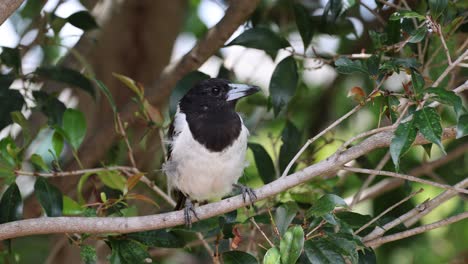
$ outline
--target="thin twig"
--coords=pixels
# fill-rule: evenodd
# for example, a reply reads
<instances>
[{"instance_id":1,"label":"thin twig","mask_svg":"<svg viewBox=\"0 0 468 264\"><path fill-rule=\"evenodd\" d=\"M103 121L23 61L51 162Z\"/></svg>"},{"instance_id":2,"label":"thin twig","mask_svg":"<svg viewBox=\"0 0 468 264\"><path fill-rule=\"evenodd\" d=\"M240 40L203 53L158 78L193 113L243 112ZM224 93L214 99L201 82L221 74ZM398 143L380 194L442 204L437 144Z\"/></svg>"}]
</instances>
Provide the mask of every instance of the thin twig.
<instances>
[{"instance_id":1,"label":"thin twig","mask_svg":"<svg viewBox=\"0 0 468 264\"><path fill-rule=\"evenodd\" d=\"M450 72L460 63L464 60L465 60L468 55L468 49L460 56L451 64L450 64L432 85L433 87L437 87Z\"/></svg>"},{"instance_id":2,"label":"thin twig","mask_svg":"<svg viewBox=\"0 0 468 264\"><path fill-rule=\"evenodd\" d=\"M460 214L429 224L401 232L372 240L363 243L368 247L376 247L382 244L390 242L423 233L428 231L434 229L454 223L462 220L468 218L468 211Z\"/></svg>"},{"instance_id":3,"label":"thin twig","mask_svg":"<svg viewBox=\"0 0 468 264\"><path fill-rule=\"evenodd\" d=\"M259 226L256 222L254 218L252 217L251 216L250 220L254 225L260 232L272 248L275 247L274 242L273 244L270 240Z\"/></svg>"},{"instance_id":4,"label":"thin twig","mask_svg":"<svg viewBox=\"0 0 468 264\"><path fill-rule=\"evenodd\" d=\"M326 223L328 222L326 220L322 220L320 223L309 232L306 234L306 238L310 237L311 235Z\"/></svg>"},{"instance_id":5,"label":"thin twig","mask_svg":"<svg viewBox=\"0 0 468 264\"><path fill-rule=\"evenodd\" d=\"M204 247L210 256L213 258L215 257L214 254L214 253L212 249L208 243L200 232L197 232L196 234L198 238L201 242Z\"/></svg>"},{"instance_id":6,"label":"thin twig","mask_svg":"<svg viewBox=\"0 0 468 264\"><path fill-rule=\"evenodd\" d=\"M133 150L130 144L125 130L123 125L119 114L117 112L116 116L117 124L119 131L119 132L122 136L123 137L127 147L128 153L128 157L132 166L135 168L137 167L136 164L134 157ZM161 144L163 144L162 142Z\"/></svg>"},{"instance_id":7,"label":"thin twig","mask_svg":"<svg viewBox=\"0 0 468 264\"><path fill-rule=\"evenodd\" d=\"M375 16L380 23L384 26L386 26L386 22L379 13L374 10L375 9L370 8L367 4L362 1L359 1L360 6L361 5Z\"/></svg>"},{"instance_id":8,"label":"thin twig","mask_svg":"<svg viewBox=\"0 0 468 264\"><path fill-rule=\"evenodd\" d=\"M380 214L367 223L353 233L356 235L365 229L373 223L392 210L410 199L416 195L424 191L424 189L422 188L417 191L412 193L408 196L388 208Z\"/></svg>"},{"instance_id":9,"label":"thin twig","mask_svg":"<svg viewBox=\"0 0 468 264\"><path fill-rule=\"evenodd\" d=\"M454 187L450 185L442 184L419 178L409 175L398 173L387 171L376 170L368 169L357 168L344 166L343 169L348 171L357 172L355 173L374 174L388 176L403 179L410 181L422 183L445 189L456 191L456 192L468 194L468 190L455 187Z\"/></svg>"},{"instance_id":10,"label":"thin twig","mask_svg":"<svg viewBox=\"0 0 468 264\"><path fill-rule=\"evenodd\" d=\"M353 196L353 199L350 205L348 206L351 208L359 201L362 191L366 189L373 181L377 175L378 174L371 174L360 188L357 193ZM380 170L386 165L390 158L390 153L388 150L384 157L380 160L379 164L376 166L375 170Z\"/></svg>"},{"instance_id":11,"label":"thin twig","mask_svg":"<svg viewBox=\"0 0 468 264\"><path fill-rule=\"evenodd\" d=\"M364 242L372 240L383 235L387 231L399 225L404 223L406 226L410 226L407 221L416 221L456 195L458 194L456 191L446 190L434 198L426 201L404 214L390 222L387 223L381 227L377 227L370 233L366 235L363 239ZM454 185L459 188L465 188L468 184L468 178Z\"/></svg>"},{"instance_id":12,"label":"thin twig","mask_svg":"<svg viewBox=\"0 0 468 264\"><path fill-rule=\"evenodd\" d=\"M293 165L306 149L314 142L319 138L329 131L335 127L350 116L362 108L362 104L358 104L360 105L357 105L351 110L340 118L334 122L329 126L311 139L308 139L301 149L300 149L289 163L285 169L281 177L286 177L289 172L289 171Z\"/></svg>"}]
</instances>

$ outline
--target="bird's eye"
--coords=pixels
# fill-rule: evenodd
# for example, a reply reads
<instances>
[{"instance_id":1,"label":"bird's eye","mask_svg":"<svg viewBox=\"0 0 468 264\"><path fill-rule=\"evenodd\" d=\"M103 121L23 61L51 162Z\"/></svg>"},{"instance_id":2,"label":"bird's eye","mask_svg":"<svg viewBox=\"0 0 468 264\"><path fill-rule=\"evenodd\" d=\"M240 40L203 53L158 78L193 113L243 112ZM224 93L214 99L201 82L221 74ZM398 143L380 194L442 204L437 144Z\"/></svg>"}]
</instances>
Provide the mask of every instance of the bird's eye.
<instances>
[{"instance_id":1,"label":"bird's eye","mask_svg":"<svg viewBox=\"0 0 468 264\"><path fill-rule=\"evenodd\" d=\"M212 88L212 94L216 96L219 95L220 91L220 89L215 87L216 88Z\"/></svg>"}]
</instances>

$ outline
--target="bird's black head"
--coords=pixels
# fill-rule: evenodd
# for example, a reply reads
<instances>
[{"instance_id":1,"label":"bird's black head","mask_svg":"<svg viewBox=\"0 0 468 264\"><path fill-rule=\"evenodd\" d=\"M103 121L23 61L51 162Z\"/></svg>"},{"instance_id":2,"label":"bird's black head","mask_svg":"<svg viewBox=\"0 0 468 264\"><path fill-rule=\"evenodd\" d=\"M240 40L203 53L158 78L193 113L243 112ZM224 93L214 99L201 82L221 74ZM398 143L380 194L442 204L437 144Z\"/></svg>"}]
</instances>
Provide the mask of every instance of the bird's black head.
<instances>
[{"instance_id":1,"label":"bird's black head","mask_svg":"<svg viewBox=\"0 0 468 264\"><path fill-rule=\"evenodd\" d=\"M238 99L258 92L260 89L256 86L241 84L233 84L224 79L212 78L200 82L190 89L180 102L180 107L183 112L187 112L187 111L199 113L204 113L230 110L234 111L235 105Z\"/></svg>"}]
</instances>

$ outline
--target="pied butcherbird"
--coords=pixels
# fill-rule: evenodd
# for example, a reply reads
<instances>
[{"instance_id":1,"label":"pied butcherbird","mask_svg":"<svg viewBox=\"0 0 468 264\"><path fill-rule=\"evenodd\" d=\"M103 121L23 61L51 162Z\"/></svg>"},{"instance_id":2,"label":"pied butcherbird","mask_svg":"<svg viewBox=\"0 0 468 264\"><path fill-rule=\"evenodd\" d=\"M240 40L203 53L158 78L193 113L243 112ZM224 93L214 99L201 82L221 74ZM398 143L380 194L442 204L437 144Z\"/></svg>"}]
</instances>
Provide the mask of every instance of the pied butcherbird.
<instances>
[{"instance_id":1,"label":"pied butcherbird","mask_svg":"<svg viewBox=\"0 0 468 264\"><path fill-rule=\"evenodd\" d=\"M242 176L246 163L245 158L249 133L248 129L244 126L242 118L235 110L236 102L241 98L255 93L261 90L256 86L241 84L234 84L224 79L212 78L200 82L193 86L179 102L175 116L168 132L168 157L163 167L168 179L169 185L179 196L176 210L184 209L185 222L187 226L191 226L191 212L197 217L192 201L201 202L221 198L232 191L233 186L241 188L244 201L247 195L252 203L256 200L256 196L253 190L237 183L238 179Z\"/></svg>"}]
</instances>

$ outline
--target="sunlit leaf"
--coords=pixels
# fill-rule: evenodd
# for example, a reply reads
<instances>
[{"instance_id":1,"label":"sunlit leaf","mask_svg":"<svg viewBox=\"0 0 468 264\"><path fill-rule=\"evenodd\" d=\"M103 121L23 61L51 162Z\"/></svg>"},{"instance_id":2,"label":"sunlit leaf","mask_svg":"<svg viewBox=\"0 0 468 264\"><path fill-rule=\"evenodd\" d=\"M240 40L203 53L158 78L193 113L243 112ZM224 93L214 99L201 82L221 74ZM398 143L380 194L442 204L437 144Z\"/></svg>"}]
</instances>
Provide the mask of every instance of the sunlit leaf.
<instances>
[{"instance_id":1,"label":"sunlit leaf","mask_svg":"<svg viewBox=\"0 0 468 264\"><path fill-rule=\"evenodd\" d=\"M452 91L446 90L444 88L438 87L436 88L432 88L425 90L425 93L429 94L433 94L433 95L432 99L437 101L443 104L449 105L454 107L454 110L458 118L461 114L462 114L464 109L463 104L461 99L457 94Z\"/></svg>"},{"instance_id":2,"label":"sunlit leaf","mask_svg":"<svg viewBox=\"0 0 468 264\"><path fill-rule=\"evenodd\" d=\"M323 216L329 213L334 210L334 208L338 206L343 207L347 207L347 203L344 200L344 199L336 195L332 194L325 194L307 211L306 216L308 217L313 216L318 217Z\"/></svg>"},{"instance_id":3,"label":"sunlit leaf","mask_svg":"<svg viewBox=\"0 0 468 264\"><path fill-rule=\"evenodd\" d=\"M31 130L29 124L27 120L24 116L20 111L14 111L16 112L11 112L11 117L13 122L17 124L21 127L23 136L24 136L24 145L29 145L29 144L32 139Z\"/></svg>"},{"instance_id":4,"label":"sunlit leaf","mask_svg":"<svg viewBox=\"0 0 468 264\"><path fill-rule=\"evenodd\" d=\"M391 15L389 19L390 20L399 20L405 18L416 18L420 20L426 19L425 18L425 16L413 11L405 10L399 10Z\"/></svg>"},{"instance_id":5,"label":"sunlit leaf","mask_svg":"<svg viewBox=\"0 0 468 264\"><path fill-rule=\"evenodd\" d=\"M36 181L34 185L34 190L36 197L48 216L51 217L61 216L63 207L63 196L59 189L53 185L49 183L45 178L41 177L37 177Z\"/></svg>"},{"instance_id":6,"label":"sunlit leaf","mask_svg":"<svg viewBox=\"0 0 468 264\"><path fill-rule=\"evenodd\" d=\"M114 189L118 190L123 191L127 182L126 178L118 171L114 170L105 170L97 173L98 178L100 179L102 183L111 188Z\"/></svg>"},{"instance_id":7,"label":"sunlit leaf","mask_svg":"<svg viewBox=\"0 0 468 264\"><path fill-rule=\"evenodd\" d=\"M84 114L78 110L72 109L70 108L65 111L63 115L62 128L66 135L65 137L68 142L75 150L79 150L78 149L84 139L86 132L86 120Z\"/></svg>"},{"instance_id":8,"label":"sunlit leaf","mask_svg":"<svg viewBox=\"0 0 468 264\"><path fill-rule=\"evenodd\" d=\"M30 161L38 168L39 168L44 171L48 171L48 167L40 155L36 154L34 154L30 157Z\"/></svg>"},{"instance_id":9,"label":"sunlit leaf","mask_svg":"<svg viewBox=\"0 0 468 264\"><path fill-rule=\"evenodd\" d=\"M274 71L271 78L269 88L272 103L275 116L280 112L282 108L286 107L289 102L294 95L295 94L298 83L299 76L298 75L296 62L293 56L289 56L279 62Z\"/></svg>"},{"instance_id":10,"label":"sunlit leaf","mask_svg":"<svg viewBox=\"0 0 468 264\"><path fill-rule=\"evenodd\" d=\"M62 209L63 215L78 215L82 214L85 210L85 208L84 208L78 204L78 203L68 196L64 195L63 198L63 211Z\"/></svg>"},{"instance_id":11,"label":"sunlit leaf","mask_svg":"<svg viewBox=\"0 0 468 264\"><path fill-rule=\"evenodd\" d=\"M263 264L281 264L281 256L280 252L277 247L272 247L274 248L271 248L266 252L264 257L263 260Z\"/></svg>"},{"instance_id":12,"label":"sunlit leaf","mask_svg":"<svg viewBox=\"0 0 468 264\"><path fill-rule=\"evenodd\" d=\"M275 223L281 235L284 235L289 226L296 215L299 209L296 203L292 202L287 203L283 204L282 205L278 207L275 213Z\"/></svg>"},{"instance_id":13,"label":"sunlit leaf","mask_svg":"<svg viewBox=\"0 0 468 264\"><path fill-rule=\"evenodd\" d=\"M52 137L52 145L55 155L58 158L56 159L60 158L64 145L64 139L61 133L54 131L54 133Z\"/></svg>"},{"instance_id":14,"label":"sunlit leaf","mask_svg":"<svg viewBox=\"0 0 468 264\"><path fill-rule=\"evenodd\" d=\"M303 249L304 245L304 232L301 226L297 225L288 229L288 230L281 239L280 243L281 263L284 264L295 264L300 255Z\"/></svg>"},{"instance_id":15,"label":"sunlit leaf","mask_svg":"<svg viewBox=\"0 0 468 264\"><path fill-rule=\"evenodd\" d=\"M128 88L136 94L140 100L143 98L144 94L144 90L141 84L138 83L129 77L127 76L115 73L112 73L112 75L118 79L120 81Z\"/></svg>"}]
</instances>

